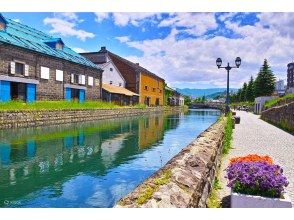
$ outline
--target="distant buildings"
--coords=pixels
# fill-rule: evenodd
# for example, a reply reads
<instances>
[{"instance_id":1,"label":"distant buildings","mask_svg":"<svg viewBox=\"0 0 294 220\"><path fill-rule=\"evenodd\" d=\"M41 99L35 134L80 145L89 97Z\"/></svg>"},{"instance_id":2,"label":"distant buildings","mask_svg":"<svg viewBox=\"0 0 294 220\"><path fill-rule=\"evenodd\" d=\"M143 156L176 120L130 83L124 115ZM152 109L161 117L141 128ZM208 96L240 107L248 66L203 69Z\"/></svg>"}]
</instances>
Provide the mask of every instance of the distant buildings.
<instances>
[{"instance_id":1,"label":"distant buildings","mask_svg":"<svg viewBox=\"0 0 294 220\"><path fill-rule=\"evenodd\" d=\"M289 63L287 66L287 93L294 93L294 63L292 62L293 63Z\"/></svg>"},{"instance_id":2,"label":"distant buildings","mask_svg":"<svg viewBox=\"0 0 294 220\"><path fill-rule=\"evenodd\" d=\"M132 99L136 99L139 103L148 105L149 106L158 106L163 105L164 91L164 80L155 74L146 69L142 67L138 63L134 63L119 56L107 50L106 47L101 47L101 50L97 52L83 53L81 54L96 64L99 65L111 62L113 65L121 75L125 81L125 88L135 94ZM106 82L110 84L107 73L114 76L114 72L108 71L105 75Z\"/></svg>"},{"instance_id":3,"label":"distant buildings","mask_svg":"<svg viewBox=\"0 0 294 220\"><path fill-rule=\"evenodd\" d=\"M277 82L276 80L275 87L275 92L274 90L275 95L281 96L285 94L285 89L284 80L278 80Z\"/></svg>"},{"instance_id":4,"label":"distant buildings","mask_svg":"<svg viewBox=\"0 0 294 220\"><path fill-rule=\"evenodd\" d=\"M183 106L184 104L184 96L180 94L180 93L173 89L167 86L165 86L165 90L166 104L172 106Z\"/></svg>"},{"instance_id":5,"label":"distant buildings","mask_svg":"<svg viewBox=\"0 0 294 220\"><path fill-rule=\"evenodd\" d=\"M71 100L75 99L81 102L87 99L92 100L96 100L101 98L102 69L84 57L75 52L65 45L61 38L54 38L40 31L25 25L6 18L0 14L0 101L4 102L16 99L31 102L38 100L63 100L61 99Z\"/></svg>"},{"instance_id":6,"label":"distant buildings","mask_svg":"<svg viewBox=\"0 0 294 220\"><path fill-rule=\"evenodd\" d=\"M255 114L259 114L264 110L264 106L265 102L274 98L275 97L269 96L263 96L255 98L254 112Z\"/></svg>"}]
</instances>

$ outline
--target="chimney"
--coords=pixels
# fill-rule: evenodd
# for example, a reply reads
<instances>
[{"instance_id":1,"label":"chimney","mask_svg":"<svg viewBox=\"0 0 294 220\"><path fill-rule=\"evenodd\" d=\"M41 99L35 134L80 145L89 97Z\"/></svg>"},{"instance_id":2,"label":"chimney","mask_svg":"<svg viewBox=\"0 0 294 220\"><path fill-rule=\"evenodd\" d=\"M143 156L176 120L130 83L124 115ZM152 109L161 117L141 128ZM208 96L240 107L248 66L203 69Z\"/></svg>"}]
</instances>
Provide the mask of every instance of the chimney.
<instances>
[{"instance_id":1,"label":"chimney","mask_svg":"<svg viewBox=\"0 0 294 220\"><path fill-rule=\"evenodd\" d=\"M104 46L102 46L101 49L102 52L106 52L106 47Z\"/></svg>"}]
</instances>

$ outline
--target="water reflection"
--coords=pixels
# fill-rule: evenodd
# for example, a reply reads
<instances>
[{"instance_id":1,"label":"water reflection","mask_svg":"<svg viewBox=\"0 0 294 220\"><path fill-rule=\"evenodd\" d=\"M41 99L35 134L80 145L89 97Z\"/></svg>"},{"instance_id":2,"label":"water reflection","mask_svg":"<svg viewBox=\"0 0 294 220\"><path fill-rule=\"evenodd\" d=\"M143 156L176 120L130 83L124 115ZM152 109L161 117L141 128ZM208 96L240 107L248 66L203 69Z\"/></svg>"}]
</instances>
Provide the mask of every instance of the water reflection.
<instances>
[{"instance_id":1,"label":"water reflection","mask_svg":"<svg viewBox=\"0 0 294 220\"><path fill-rule=\"evenodd\" d=\"M216 111L190 111L187 115L181 114L165 116L161 115L152 115L148 117L140 117L125 119L57 126L38 128L22 129L0 132L0 206L33 207L110 207L119 199L130 191L142 181L163 165L173 156L177 153L198 134L215 121L220 113Z\"/></svg>"}]
</instances>

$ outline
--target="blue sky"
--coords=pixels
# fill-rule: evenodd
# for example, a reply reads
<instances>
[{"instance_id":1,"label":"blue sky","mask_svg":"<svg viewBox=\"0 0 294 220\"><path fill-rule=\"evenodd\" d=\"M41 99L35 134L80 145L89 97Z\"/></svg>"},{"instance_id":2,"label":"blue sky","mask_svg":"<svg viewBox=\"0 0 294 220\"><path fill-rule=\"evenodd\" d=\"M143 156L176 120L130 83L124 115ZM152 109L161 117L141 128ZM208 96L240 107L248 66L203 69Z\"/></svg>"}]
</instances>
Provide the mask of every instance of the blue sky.
<instances>
[{"instance_id":1,"label":"blue sky","mask_svg":"<svg viewBox=\"0 0 294 220\"><path fill-rule=\"evenodd\" d=\"M231 87L239 87L252 76L256 75L264 59L268 59L271 66L278 79L286 79L286 65L294 59L293 45L294 31L291 27L294 22L294 13L228 13L2 13L5 16L55 36L61 37L68 46L79 52L99 50L101 46L105 46L111 51L136 62L164 78L170 86L181 88L206 88L225 87L226 79L226 72L215 67L215 59L220 56L224 62L229 62L233 64L236 57L240 56L243 62L240 69L231 72Z\"/></svg>"}]
</instances>

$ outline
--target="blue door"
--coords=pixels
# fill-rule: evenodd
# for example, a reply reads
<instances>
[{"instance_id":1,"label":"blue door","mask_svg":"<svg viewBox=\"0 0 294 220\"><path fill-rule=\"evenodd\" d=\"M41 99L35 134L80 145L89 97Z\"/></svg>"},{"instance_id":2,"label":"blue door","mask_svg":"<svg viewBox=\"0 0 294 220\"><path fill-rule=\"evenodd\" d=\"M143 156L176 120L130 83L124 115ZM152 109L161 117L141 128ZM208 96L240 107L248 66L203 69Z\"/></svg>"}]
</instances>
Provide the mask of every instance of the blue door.
<instances>
[{"instance_id":1,"label":"blue door","mask_svg":"<svg viewBox=\"0 0 294 220\"><path fill-rule=\"evenodd\" d=\"M65 99L70 101L72 96L72 92L71 88L65 88Z\"/></svg>"},{"instance_id":2,"label":"blue door","mask_svg":"<svg viewBox=\"0 0 294 220\"><path fill-rule=\"evenodd\" d=\"M0 81L0 101L5 102L10 101L11 99L11 95L10 93L11 89L10 82L8 81Z\"/></svg>"},{"instance_id":3,"label":"blue door","mask_svg":"<svg viewBox=\"0 0 294 220\"><path fill-rule=\"evenodd\" d=\"M81 89L79 91L79 99L80 103L83 103L85 100L85 90Z\"/></svg>"},{"instance_id":4,"label":"blue door","mask_svg":"<svg viewBox=\"0 0 294 220\"><path fill-rule=\"evenodd\" d=\"M27 102L30 103L36 101L36 85L34 84L26 84L27 86Z\"/></svg>"}]
</instances>

